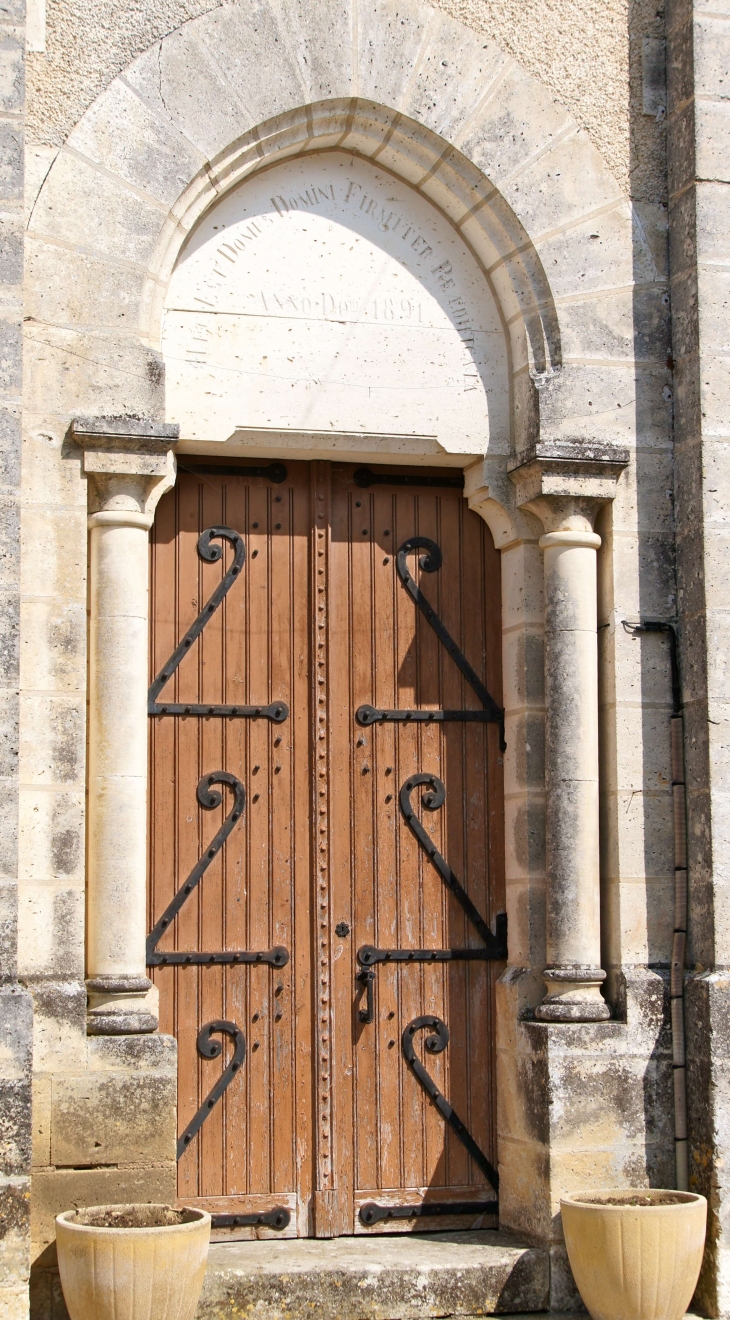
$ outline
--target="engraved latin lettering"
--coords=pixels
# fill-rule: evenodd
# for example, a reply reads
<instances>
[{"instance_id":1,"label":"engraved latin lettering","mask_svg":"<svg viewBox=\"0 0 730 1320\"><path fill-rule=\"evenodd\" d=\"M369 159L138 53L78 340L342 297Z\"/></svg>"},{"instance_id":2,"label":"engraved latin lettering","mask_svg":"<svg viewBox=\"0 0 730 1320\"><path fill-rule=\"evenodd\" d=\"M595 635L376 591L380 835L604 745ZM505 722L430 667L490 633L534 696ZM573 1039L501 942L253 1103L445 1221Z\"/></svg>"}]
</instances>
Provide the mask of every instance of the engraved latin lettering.
<instances>
[{"instance_id":1,"label":"engraved latin lettering","mask_svg":"<svg viewBox=\"0 0 730 1320\"><path fill-rule=\"evenodd\" d=\"M294 197L285 198L280 194L270 198L271 203L281 217L289 211L295 211L301 208L310 208L316 205L319 200L330 201L335 201L334 185L330 184L328 189L313 185Z\"/></svg>"},{"instance_id":2,"label":"engraved latin lettering","mask_svg":"<svg viewBox=\"0 0 730 1320\"><path fill-rule=\"evenodd\" d=\"M454 280L450 278L453 269L451 264L448 260L443 262L432 270L432 274L436 276L438 282L443 290L455 287Z\"/></svg>"}]
</instances>

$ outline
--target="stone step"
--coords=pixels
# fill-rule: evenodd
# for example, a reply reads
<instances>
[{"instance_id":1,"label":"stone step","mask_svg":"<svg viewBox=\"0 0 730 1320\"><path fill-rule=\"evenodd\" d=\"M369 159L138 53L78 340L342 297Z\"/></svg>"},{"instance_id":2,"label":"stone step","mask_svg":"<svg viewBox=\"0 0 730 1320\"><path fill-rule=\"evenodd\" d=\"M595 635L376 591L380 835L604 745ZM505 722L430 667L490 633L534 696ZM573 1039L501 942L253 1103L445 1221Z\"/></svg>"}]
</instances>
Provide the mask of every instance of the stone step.
<instances>
[{"instance_id":1,"label":"stone step","mask_svg":"<svg viewBox=\"0 0 730 1320\"><path fill-rule=\"evenodd\" d=\"M494 1231L454 1231L445 1233L342 1238L326 1240L255 1241L211 1244L204 1289L195 1320L318 1320L425 1320L434 1317L472 1318L495 1313L530 1313L547 1309L549 1264L546 1250L524 1244L506 1233Z\"/></svg>"}]
</instances>

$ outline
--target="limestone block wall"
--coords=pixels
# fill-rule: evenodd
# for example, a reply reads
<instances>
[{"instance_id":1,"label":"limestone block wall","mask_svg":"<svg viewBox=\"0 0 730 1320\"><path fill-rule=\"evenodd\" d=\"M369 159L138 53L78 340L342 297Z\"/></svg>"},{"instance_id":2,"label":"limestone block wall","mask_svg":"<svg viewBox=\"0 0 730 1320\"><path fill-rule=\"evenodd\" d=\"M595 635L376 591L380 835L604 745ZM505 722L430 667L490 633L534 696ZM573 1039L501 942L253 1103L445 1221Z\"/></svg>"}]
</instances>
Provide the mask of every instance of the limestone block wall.
<instances>
[{"instance_id":1,"label":"limestone block wall","mask_svg":"<svg viewBox=\"0 0 730 1320\"><path fill-rule=\"evenodd\" d=\"M28 1313L30 1174L30 1099L32 1044L32 1001L17 979L18 884L18 743L20 418L22 394L23 150L25 99L24 39L24 3L19 0L4 7L0 20L0 1117L0 1312L9 1320L24 1320Z\"/></svg>"},{"instance_id":2,"label":"limestone block wall","mask_svg":"<svg viewBox=\"0 0 730 1320\"><path fill-rule=\"evenodd\" d=\"M710 1198L709 1246L697 1296L708 1315L730 1312L730 1132L730 917L728 857L728 717L730 697L728 682L728 535L730 404L728 377L728 295L730 291L730 161L728 125L730 66L730 17L726 8L689 0L672 0L667 13L669 162L672 291L677 390L675 428L676 458L678 597L685 700L690 906L687 1005L691 1184Z\"/></svg>"}]
</instances>

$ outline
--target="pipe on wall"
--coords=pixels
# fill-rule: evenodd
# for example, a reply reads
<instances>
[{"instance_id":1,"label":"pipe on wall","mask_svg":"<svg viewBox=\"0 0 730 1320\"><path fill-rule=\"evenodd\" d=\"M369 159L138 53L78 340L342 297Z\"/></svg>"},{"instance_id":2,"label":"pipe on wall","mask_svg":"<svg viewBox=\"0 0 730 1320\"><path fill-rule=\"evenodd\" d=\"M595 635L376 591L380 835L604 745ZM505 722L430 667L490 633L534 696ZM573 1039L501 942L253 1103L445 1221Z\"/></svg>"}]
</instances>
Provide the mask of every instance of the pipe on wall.
<instances>
[{"instance_id":1,"label":"pipe on wall","mask_svg":"<svg viewBox=\"0 0 730 1320\"><path fill-rule=\"evenodd\" d=\"M676 1186L677 1190L688 1190L688 1147L685 1034L684 1017L684 980L687 934L688 885L687 872L687 820L684 757L684 726L676 629L672 624L647 620L634 624L624 621L624 628L633 635L645 633L660 633L667 636L670 644L672 690L671 743L671 762L673 810L674 856L674 925L670 977L670 1009L672 1034Z\"/></svg>"}]
</instances>

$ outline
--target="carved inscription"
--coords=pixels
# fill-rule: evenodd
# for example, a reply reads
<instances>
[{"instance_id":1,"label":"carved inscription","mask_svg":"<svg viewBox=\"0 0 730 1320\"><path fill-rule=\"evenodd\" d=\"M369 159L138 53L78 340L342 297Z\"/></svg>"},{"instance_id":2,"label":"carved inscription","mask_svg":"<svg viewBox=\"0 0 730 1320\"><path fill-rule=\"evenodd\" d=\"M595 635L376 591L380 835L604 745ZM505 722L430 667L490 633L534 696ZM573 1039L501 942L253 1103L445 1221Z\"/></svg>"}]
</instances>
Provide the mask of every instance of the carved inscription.
<instances>
[{"instance_id":1,"label":"carved inscription","mask_svg":"<svg viewBox=\"0 0 730 1320\"><path fill-rule=\"evenodd\" d=\"M248 255L266 231L286 223L294 213L323 211L331 215L333 202L345 218L348 212L370 221L377 233L391 236L395 256L402 249L415 257L417 266L423 268L424 284L433 286L463 346L461 386L465 393L479 388L480 379L475 359L475 333L464 298L457 285L452 265L407 218L352 179L324 185L312 184L292 195L274 194L270 199L272 210L260 214L222 239L215 252L215 259L196 285L193 301L203 313L190 327L184 358L192 365L206 365L212 329L205 314L217 310L219 295L243 254ZM428 311L420 301L370 290L362 297L344 296L335 289L314 291L310 295L262 287L242 291L243 304L237 314L322 320L339 323L423 326L429 323Z\"/></svg>"}]
</instances>

